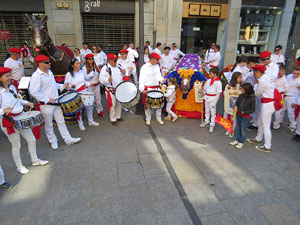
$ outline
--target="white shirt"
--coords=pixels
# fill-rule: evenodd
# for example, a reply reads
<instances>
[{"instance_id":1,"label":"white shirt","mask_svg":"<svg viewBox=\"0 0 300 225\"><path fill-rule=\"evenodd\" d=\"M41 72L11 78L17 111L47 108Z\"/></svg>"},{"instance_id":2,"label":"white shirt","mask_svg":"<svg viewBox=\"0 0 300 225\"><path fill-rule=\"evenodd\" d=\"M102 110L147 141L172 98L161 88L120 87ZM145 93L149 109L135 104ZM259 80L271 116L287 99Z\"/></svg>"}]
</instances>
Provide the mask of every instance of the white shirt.
<instances>
[{"instance_id":1,"label":"white shirt","mask_svg":"<svg viewBox=\"0 0 300 225\"><path fill-rule=\"evenodd\" d=\"M161 52L162 51L157 48L156 48L151 52L154 53L152 52L159 54L161 56L162 56Z\"/></svg>"},{"instance_id":2,"label":"white shirt","mask_svg":"<svg viewBox=\"0 0 300 225\"><path fill-rule=\"evenodd\" d=\"M151 46L149 46L151 45L147 46L149 50L150 55L151 54L153 50Z\"/></svg>"},{"instance_id":3,"label":"white shirt","mask_svg":"<svg viewBox=\"0 0 300 225\"><path fill-rule=\"evenodd\" d=\"M170 52L170 53L173 57L173 58L177 60L178 59L179 59L181 55L182 57L186 55L183 53L183 52L176 48L175 50L171 49Z\"/></svg>"},{"instance_id":4,"label":"white shirt","mask_svg":"<svg viewBox=\"0 0 300 225\"><path fill-rule=\"evenodd\" d=\"M256 97L257 96L263 98L274 98L274 93L275 85L274 81L270 80L270 79L267 74L265 74L258 79L258 83L254 88Z\"/></svg>"},{"instance_id":5,"label":"white shirt","mask_svg":"<svg viewBox=\"0 0 300 225\"><path fill-rule=\"evenodd\" d=\"M255 81L253 71L250 67L249 69L246 65L242 67L241 66L242 79L242 83L251 83L254 87L254 79Z\"/></svg>"},{"instance_id":6,"label":"white shirt","mask_svg":"<svg viewBox=\"0 0 300 225\"><path fill-rule=\"evenodd\" d=\"M162 82L164 79L161 74L160 69L158 64L154 65L153 65L149 62L148 62L142 66L140 72L139 85L139 89L141 92L145 90L145 86L158 86L160 82Z\"/></svg>"},{"instance_id":7,"label":"white shirt","mask_svg":"<svg viewBox=\"0 0 300 225\"><path fill-rule=\"evenodd\" d=\"M129 47L127 50L128 50L128 55L129 59L133 62L135 62L135 58L138 58L139 56L137 51Z\"/></svg>"},{"instance_id":8,"label":"white shirt","mask_svg":"<svg viewBox=\"0 0 300 225\"><path fill-rule=\"evenodd\" d=\"M94 55L94 59L95 63L98 67L104 65L105 64L105 60L103 56L104 55L100 53L96 53L98 54Z\"/></svg>"},{"instance_id":9,"label":"white shirt","mask_svg":"<svg viewBox=\"0 0 300 225\"><path fill-rule=\"evenodd\" d=\"M225 73L224 74L228 81L229 83L231 81L233 73L238 72L242 73L242 71L241 67L237 65L233 71L231 73L231 69L229 72Z\"/></svg>"},{"instance_id":10,"label":"white shirt","mask_svg":"<svg viewBox=\"0 0 300 225\"><path fill-rule=\"evenodd\" d=\"M92 70L89 74L87 74L87 70L85 65L82 69L83 74L84 72L84 77L86 81L88 81L92 84L99 83L99 75L100 73L95 70L96 69Z\"/></svg>"},{"instance_id":11,"label":"white shirt","mask_svg":"<svg viewBox=\"0 0 300 225\"><path fill-rule=\"evenodd\" d=\"M43 72L38 68L37 69L32 75L30 81L29 91L32 96L38 101L45 102L43 103L48 103L51 97L52 98L58 98L58 89L62 90L64 85L56 83L55 79L51 70L48 70L49 75Z\"/></svg>"},{"instance_id":12,"label":"white shirt","mask_svg":"<svg viewBox=\"0 0 300 225\"><path fill-rule=\"evenodd\" d=\"M204 93L207 94L216 94L216 96L209 96L205 95L204 98L206 101L211 102L216 102L218 100L219 96L222 92L222 84L220 80L216 81L211 85L210 86L211 79L210 79L206 81L204 87Z\"/></svg>"},{"instance_id":13,"label":"white shirt","mask_svg":"<svg viewBox=\"0 0 300 225\"><path fill-rule=\"evenodd\" d=\"M108 64L102 68L100 72L99 81L104 85L108 87L116 88L116 87L119 83L123 82L123 77L121 72L117 65L115 68L114 66L113 68L110 64ZM107 66L111 69L112 82L111 84L108 80L110 76L107 70Z\"/></svg>"},{"instance_id":14,"label":"white shirt","mask_svg":"<svg viewBox=\"0 0 300 225\"><path fill-rule=\"evenodd\" d=\"M271 62L276 63L274 64L281 63L285 64L284 59L284 55L280 54L278 55L273 53L271 56Z\"/></svg>"},{"instance_id":15,"label":"white shirt","mask_svg":"<svg viewBox=\"0 0 300 225\"><path fill-rule=\"evenodd\" d=\"M285 74L283 77L279 78L275 81L275 85L277 89L280 93L286 93L288 89L288 85L287 80Z\"/></svg>"},{"instance_id":16,"label":"white shirt","mask_svg":"<svg viewBox=\"0 0 300 225\"><path fill-rule=\"evenodd\" d=\"M106 63L107 65L107 56L103 50L99 53L102 55L103 59L103 64L101 66L105 65Z\"/></svg>"},{"instance_id":17,"label":"white shirt","mask_svg":"<svg viewBox=\"0 0 300 225\"><path fill-rule=\"evenodd\" d=\"M24 68L21 59L15 60L10 57L4 63L4 67L7 67L11 69L12 70L11 73L12 79L18 81L24 76Z\"/></svg>"},{"instance_id":18,"label":"white shirt","mask_svg":"<svg viewBox=\"0 0 300 225\"><path fill-rule=\"evenodd\" d=\"M168 86L165 94L164 95L167 99L168 102L173 103L174 103L176 98L176 94L175 85L171 85L169 86Z\"/></svg>"},{"instance_id":19,"label":"white shirt","mask_svg":"<svg viewBox=\"0 0 300 225\"><path fill-rule=\"evenodd\" d=\"M13 94L8 90L2 87L0 87L0 122L2 119L3 114L4 116L4 108L11 107L15 104L15 105L11 113L15 114L19 113L23 111L23 105L25 105L29 102L24 100L15 98ZM16 95L17 93L17 92L14 86L10 84L9 89L12 90Z\"/></svg>"},{"instance_id":20,"label":"white shirt","mask_svg":"<svg viewBox=\"0 0 300 225\"><path fill-rule=\"evenodd\" d=\"M161 57L160 61L160 65L163 70L164 68L169 70L174 66L175 62L172 55L168 54L170 55L166 55L164 53Z\"/></svg>"},{"instance_id":21,"label":"white shirt","mask_svg":"<svg viewBox=\"0 0 300 225\"><path fill-rule=\"evenodd\" d=\"M144 63L146 63L150 61L149 55L145 54L144 55Z\"/></svg>"},{"instance_id":22,"label":"white shirt","mask_svg":"<svg viewBox=\"0 0 300 225\"><path fill-rule=\"evenodd\" d=\"M298 49L296 53L296 61L300 56L300 49Z\"/></svg>"},{"instance_id":23,"label":"white shirt","mask_svg":"<svg viewBox=\"0 0 300 225\"><path fill-rule=\"evenodd\" d=\"M88 83L85 79L84 72L81 70L80 70L77 72L73 71L74 76L73 77L69 71L65 76L65 80L64 83L68 83L69 85L69 89L71 89L75 91L84 85L89 86L89 81ZM74 84L77 86L74 88L70 87Z\"/></svg>"},{"instance_id":24,"label":"white shirt","mask_svg":"<svg viewBox=\"0 0 300 225\"><path fill-rule=\"evenodd\" d=\"M84 58L87 54L92 54L92 52L88 47L85 51L82 47L82 49L80 49L80 52L83 56L84 54Z\"/></svg>"},{"instance_id":25,"label":"white shirt","mask_svg":"<svg viewBox=\"0 0 300 225\"><path fill-rule=\"evenodd\" d=\"M279 72L279 66L276 64L272 62L265 66L266 68L265 74L270 78L272 82L275 82L276 78L277 79Z\"/></svg>"},{"instance_id":26,"label":"white shirt","mask_svg":"<svg viewBox=\"0 0 300 225\"><path fill-rule=\"evenodd\" d=\"M216 52L212 50L213 51L208 52L210 53L206 52L205 62L210 65L213 66L219 66L220 60L221 60L221 56L220 52Z\"/></svg>"},{"instance_id":27,"label":"white shirt","mask_svg":"<svg viewBox=\"0 0 300 225\"><path fill-rule=\"evenodd\" d=\"M297 87L300 86L300 77L299 77L295 79L294 80L293 74L291 74L286 77L288 85L288 90L287 88L286 96L292 97L296 97L298 92L298 91Z\"/></svg>"},{"instance_id":28,"label":"white shirt","mask_svg":"<svg viewBox=\"0 0 300 225\"><path fill-rule=\"evenodd\" d=\"M125 69L126 71L126 75L130 75L135 73L136 71L136 67L131 60L127 57L127 59L125 60L121 59L123 58L118 59L117 64L121 69ZM129 69L130 67L134 69L131 72Z\"/></svg>"}]
</instances>

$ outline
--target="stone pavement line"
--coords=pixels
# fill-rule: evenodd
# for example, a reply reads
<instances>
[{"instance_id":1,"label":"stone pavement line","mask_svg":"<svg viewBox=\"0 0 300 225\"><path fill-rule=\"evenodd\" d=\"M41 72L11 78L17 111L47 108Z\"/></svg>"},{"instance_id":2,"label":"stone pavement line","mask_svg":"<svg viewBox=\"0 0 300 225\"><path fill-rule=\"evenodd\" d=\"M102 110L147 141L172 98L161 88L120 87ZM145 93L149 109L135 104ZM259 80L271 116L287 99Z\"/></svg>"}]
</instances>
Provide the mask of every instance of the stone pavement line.
<instances>
[{"instance_id":1,"label":"stone pavement line","mask_svg":"<svg viewBox=\"0 0 300 225\"><path fill-rule=\"evenodd\" d=\"M164 163L177 190L192 221L194 225L202 225L202 224L198 215L195 209L188 198L186 193L176 173L167 156L153 129L152 126L148 126L148 129L152 137L153 141L154 141Z\"/></svg>"}]
</instances>

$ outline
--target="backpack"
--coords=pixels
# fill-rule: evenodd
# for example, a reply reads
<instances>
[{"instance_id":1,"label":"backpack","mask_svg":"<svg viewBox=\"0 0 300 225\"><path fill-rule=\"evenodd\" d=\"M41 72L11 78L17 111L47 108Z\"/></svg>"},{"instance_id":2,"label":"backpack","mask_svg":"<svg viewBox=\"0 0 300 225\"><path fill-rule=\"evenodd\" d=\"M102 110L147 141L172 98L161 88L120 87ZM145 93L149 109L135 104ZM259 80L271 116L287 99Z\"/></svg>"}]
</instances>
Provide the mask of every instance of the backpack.
<instances>
[{"instance_id":1,"label":"backpack","mask_svg":"<svg viewBox=\"0 0 300 225\"><path fill-rule=\"evenodd\" d=\"M277 112L278 110L282 109L283 105L283 100L282 93L281 95L277 88L275 88L274 91L274 107Z\"/></svg>"}]
</instances>

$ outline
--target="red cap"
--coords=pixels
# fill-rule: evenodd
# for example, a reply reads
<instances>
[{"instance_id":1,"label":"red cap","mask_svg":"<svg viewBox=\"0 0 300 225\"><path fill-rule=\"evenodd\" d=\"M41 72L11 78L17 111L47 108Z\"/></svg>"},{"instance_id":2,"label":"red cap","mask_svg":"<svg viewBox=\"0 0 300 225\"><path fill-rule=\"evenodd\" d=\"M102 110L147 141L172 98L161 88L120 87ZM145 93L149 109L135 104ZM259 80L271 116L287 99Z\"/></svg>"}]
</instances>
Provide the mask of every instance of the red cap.
<instances>
[{"instance_id":1,"label":"red cap","mask_svg":"<svg viewBox=\"0 0 300 225\"><path fill-rule=\"evenodd\" d=\"M159 60L160 59L161 59L160 55L156 53L151 53L150 56L150 58L154 58Z\"/></svg>"},{"instance_id":2,"label":"red cap","mask_svg":"<svg viewBox=\"0 0 300 225\"><path fill-rule=\"evenodd\" d=\"M268 51L262 51L264 52L260 53L259 58L264 58L269 57L272 53Z\"/></svg>"},{"instance_id":3,"label":"red cap","mask_svg":"<svg viewBox=\"0 0 300 225\"><path fill-rule=\"evenodd\" d=\"M267 71L266 70L266 67L263 65L257 65L251 68L254 70L257 70L263 72Z\"/></svg>"},{"instance_id":4,"label":"red cap","mask_svg":"<svg viewBox=\"0 0 300 225\"><path fill-rule=\"evenodd\" d=\"M87 54L85 57L85 59L92 58L94 58L94 55L92 54Z\"/></svg>"},{"instance_id":5,"label":"red cap","mask_svg":"<svg viewBox=\"0 0 300 225\"><path fill-rule=\"evenodd\" d=\"M119 53L128 53L128 50L124 49L123 49L119 51L121 52Z\"/></svg>"},{"instance_id":6,"label":"red cap","mask_svg":"<svg viewBox=\"0 0 300 225\"><path fill-rule=\"evenodd\" d=\"M37 63L44 62L44 61L48 61L49 59L50 58L44 55L38 55L35 59L34 61Z\"/></svg>"},{"instance_id":7,"label":"red cap","mask_svg":"<svg viewBox=\"0 0 300 225\"><path fill-rule=\"evenodd\" d=\"M0 75L1 75L11 72L11 69L6 67L0 67Z\"/></svg>"},{"instance_id":8,"label":"red cap","mask_svg":"<svg viewBox=\"0 0 300 225\"><path fill-rule=\"evenodd\" d=\"M18 48L9 48L9 52L13 53L17 53L21 54L22 51Z\"/></svg>"},{"instance_id":9,"label":"red cap","mask_svg":"<svg viewBox=\"0 0 300 225\"><path fill-rule=\"evenodd\" d=\"M113 54L107 54L107 60L113 60L118 59L117 55Z\"/></svg>"}]
</instances>

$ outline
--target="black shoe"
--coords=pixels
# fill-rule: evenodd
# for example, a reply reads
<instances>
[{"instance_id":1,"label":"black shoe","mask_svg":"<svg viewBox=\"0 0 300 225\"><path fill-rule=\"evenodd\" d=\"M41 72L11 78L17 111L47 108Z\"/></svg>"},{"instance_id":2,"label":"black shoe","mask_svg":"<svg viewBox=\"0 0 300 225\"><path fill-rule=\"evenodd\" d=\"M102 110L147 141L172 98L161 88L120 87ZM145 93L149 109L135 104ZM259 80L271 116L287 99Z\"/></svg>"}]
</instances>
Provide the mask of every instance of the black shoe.
<instances>
[{"instance_id":1,"label":"black shoe","mask_svg":"<svg viewBox=\"0 0 300 225\"><path fill-rule=\"evenodd\" d=\"M248 125L247 130L252 130L256 129L257 131L258 128L252 125L250 126L249 127Z\"/></svg>"},{"instance_id":2,"label":"black shoe","mask_svg":"<svg viewBox=\"0 0 300 225\"><path fill-rule=\"evenodd\" d=\"M300 135L297 134L295 135L290 139L293 141L297 143L300 143Z\"/></svg>"},{"instance_id":3,"label":"black shoe","mask_svg":"<svg viewBox=\"0 0 300 225\"><path fill-rule=\"evenodd\" d=\"M111 122L113 126L117 126L118 125L117 121L113 121L115 122Z\"/></svg>"},{"instance_id":4,"label":"black shoe","mask_svg":"<svg viewBox=\"0 0 300 225\"><path fill-rule=\"evenodd\" d=\"M122 122L125 120L123 118L119 118L118 120L117 118L117 121Z\"/></svg>"},{"instance_id":5,"label":"black shoe","mask_svg":"<svg viewBox=\"0 0 300 225\"><path fill-rule=\"evenodd\" d=\"M0 188L5 189L10 189L14 186L8 183L2 183L4 184L0 185Z\"/></svg>"}]
</instances>

